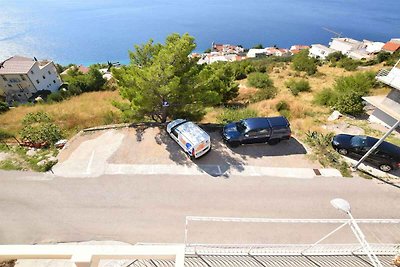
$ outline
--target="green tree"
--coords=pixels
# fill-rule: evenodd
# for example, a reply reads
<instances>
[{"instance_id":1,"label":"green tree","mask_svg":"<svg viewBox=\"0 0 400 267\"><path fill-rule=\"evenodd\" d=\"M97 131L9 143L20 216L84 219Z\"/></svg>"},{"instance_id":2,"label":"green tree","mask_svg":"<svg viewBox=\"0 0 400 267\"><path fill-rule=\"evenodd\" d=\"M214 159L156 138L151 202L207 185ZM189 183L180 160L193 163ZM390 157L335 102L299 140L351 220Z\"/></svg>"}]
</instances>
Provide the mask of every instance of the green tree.
<instances>
[{"instance_id":1,"label":"green tree","mask_svg":"<svg viewBox=\"0 0 400 267\"><path fill-rule=\"evenodd\" d=\"M23 127L20 132L20 135L23 141L26 141L35 144L39 144L43 143L48 144L53 144L64 137L61 129L55 124L54 124L52 120L47 113L43 112L37 112L35 113L28 113L24 118L22 122Z\"/></svg>"},{"instance_id":2,"label":"green tree","mask_svg":"<svg viewBox=\"0 0 400 267\"><path fill-rule=\"evenodd\" d=\"M305 50L302 50L297 54L293 56L292 65L293 69L297 71L303 71L307 73L308 75L312 75L316 73L317 72L317 68L316 59L309 57L309 50L307 49L303 49Z\"/></svg>"},{"instance_id":3,"label":"green tree","mask_svg":"<svg viewBox=\"0 0 400 267\"><path fill-rule=\"evenodd\" d=\"M289 89L294 96L296 96L301 92L306 92L310 91L311 88L309 83L307 80L303 79L297 80L292 78L285 82L286 87L289 88Z\"/></svg>"},{"instance_id":4,"label":"green tree","mask_svg":"<svg viewBox=\"0 0 400 267\"><path fill-rule=\"evenodd\" d=\"M264 48L262 44L260 43L261 44L257 44L253 46L253 49L263 49Z\"/></svg>"},{"instance_id":5,"label":"green tree","mask_svg":"<svg viewBox=\"0 0 400 267\"><path fill-rule=\"evenodd\" d=\"M0 114L5 112L9 110L9 108L7 104L8 103L2 102L0 102Z\"/></svg>"},{"instance_id":6,"label":"green tree","mask_svg":"<svg viewBox=\"0 0 400 267\"><path fill-rule=\"evenodd\" d=\"M221 73L215 72L214 67L196 65L196 61L188 57L196 46L193 37L187 34L172 34L166 38L165 44L153 44L152 40L141 46L135 46L135 51L130 52L131 64L122 68L112 70L117 80L121 96L130 102L128 103L115 103L121 109L125 116L138 120L150 119L158 121L165 122L168 116L173 118L182 117L193 119L200 119L205 113L205 107L218 104L229 99L229 97L224 97L223 91L229 92L233 90L231 82L221 74L234 75L227 69L222 68ZM230 88L217 88L217 86L227 86Z\"/></svg>"}]
</instances>

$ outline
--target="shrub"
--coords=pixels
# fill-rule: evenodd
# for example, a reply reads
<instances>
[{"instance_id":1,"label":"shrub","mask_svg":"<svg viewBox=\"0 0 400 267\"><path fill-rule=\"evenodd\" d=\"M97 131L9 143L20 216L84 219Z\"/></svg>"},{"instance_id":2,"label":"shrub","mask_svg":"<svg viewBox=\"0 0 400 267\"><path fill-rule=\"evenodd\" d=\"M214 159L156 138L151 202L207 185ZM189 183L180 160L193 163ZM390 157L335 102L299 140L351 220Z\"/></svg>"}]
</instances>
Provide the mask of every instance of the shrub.
<instances>
[{"instance_id":1,"label":"shrub","mask_svg":"<svg viewBox=\"0 0 400 267\"><path fill-rule=\"evenodd\" d=\"M43 143L52 144L63 138L63 134L61 130L58 126L54 124L51 118L46 113L42 112L35 113L28 113L24 118L22 122L23 127L20 133L22 140L35 144Z\"/></svg>"},{"instance_id":2,"label":"shrub","mask_svg":"<svg viewBox=\"0 0 400 267\"><path fill-rule=\"evenodd\" d=\"M257 117L258 115L257 111L248 108L240 109L236 109L233 108L229 109L224 109L222 113L218 116L218 122L223 124L228 123L235 121L239 121L246 118Z\"/></svg>"},{"instance_id":3,"label":"shrub","mask_svg":"<svg viewBox=\"0 0 400 267\"><path fill-rule=\"evenodd\" d=\"M330 88L324 88L324 89L316 94L314 98L314 102L320 105L326 106L330 106L335 100L336 95L334 91Z\"/></svg>"},{"instance_id":4,"label":"shrub","mask_svg":"<svg viewBox=\"0 0 400 267\"><path fill-rule=\"evenodd\" d=\"M0 102L0 114L5 112L9 110L9 108L7 104L8 103L2 102Z\"/></svg>"},{"instance_id":5,"label":"shrub","mask_svg":"<svg viewBox=\"0 0 400 267\"><path fill-rule=\"evenodd\" d=\"M363 103L362 96L368 95L370 90L375 86L375 81L373 72L367 72L345 77L341 77L337 79L332 89L325 89L319 93L315 96L314 101L319 104L333 107L341 112L355 115L359 114L363 112Z\"/></svg>"},{"instance_id":6,"label":"shrub","mask_svg":"<svg viewBox=\"0 0 400 267\"><path fill-rule=\"evenodd\" d=\"M258 102L263 100L270 99L274 98L277 94L277 88L276 88L272 86L272 87L260 89L258 89L256 93L250 98L250 102Z\"/></svg>"},{"instance_id":7,"label":"shrub","mask_svg":"<svg viewBox=\"0 0 400 267\"><path fill-rule=\"evenodd\" d=\"M364 107L362 97L363 95L359 92L358 92L351 91L344 94L340 94L338 97L334 107L340 112L354 115L361 114L363 113L363 109Z\"/></svg>"},{"instance_id":8,"label":"shrub","mask_svg":"<svg viewBox=\"0 0 400 267\"><path fill-rule=\"evenodd\" d=\"M337 62L336 66L343 68L348 71L353 71L357 69L357 67L361 65L361 62L359 61L357 61L347 57L343 57L340 61Z\"/></svg>"},{"instance_id":9,"label":"shrub","mask_svg":"<svg viewBox=\"0 0 400 267\"><path fill-rule=\"evenodd\" d=\"M291 79L287 81L286 80L285 84L288 89L289 87L289 89L294 96L296 96L301 92L306 92L310 91L310 86L308 81L304 79L297 80L293 79Z\"/></svg>"},{"instance_id":10,"label":"shrub","mask_svg":"<svg viewBox=\"0 0 400 267\"><path fill-rule=\"evenodd\" d=\"M312 58L308 56L310 50L306 49L301 51L297 54L293 56L293 62L292 66L294 70L299 71L303 71L307 73L308 75L312 75L316 73L317 72L317 68L316 59Z\"/></svg>"},{"instance_id":11,"label":"shrub","mask_svg":"<svg viewBox=\"0 0 400 267\"><path fill-rule=\"evenodd\" d=\"M273 82L272 81L268 76L267 74L258 72L255 72L248 75L248 85L251 86L261 89L268 88L273 86Z\"/></svg>"},{"instance_id":12,"label":"shrub","mask_svg":"<svg viewBox=\"0 0 400 267\"><path fill-rule=\"evenodd\" d=\"M335 63L342 59L346 57L346 56L341 53L340 51L335 51L337 52L334 52L330 54L326 57L326 60L330 62L334 65L335 65Z\"/></svg>"},{"instance_id":13,"label":"shrub","mask_svg":"<svg viewBox=\"0 0 400 267\"><path fill-rule=\"evenodd\" d=\"M288 110L290 110L290 106L289 105L286 101L282 100L283 101L279 101L276 105L276 107L275 105L277 111Z\"/></svg>"}]
</instances>

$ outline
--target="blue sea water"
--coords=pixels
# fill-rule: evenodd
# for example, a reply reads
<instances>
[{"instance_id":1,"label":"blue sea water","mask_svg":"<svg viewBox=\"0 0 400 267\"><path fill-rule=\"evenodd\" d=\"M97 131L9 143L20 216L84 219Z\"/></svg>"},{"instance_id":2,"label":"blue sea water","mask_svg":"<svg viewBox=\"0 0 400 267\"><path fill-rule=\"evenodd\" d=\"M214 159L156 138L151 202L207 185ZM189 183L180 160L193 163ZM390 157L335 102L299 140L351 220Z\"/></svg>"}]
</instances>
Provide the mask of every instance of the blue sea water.
<instances>
[{"instance_id":1,"label":"blue sea water","mask_svg":"<svg viewBox=\"0 0 400 267\"><path fill-rule=\"evenodd\" d=\"M174 32L183 33L187 32L196 38L197 51L202 51L209 47L213 41L225 43L238 44L248 47L261 43L267 46L276 44L281 47L289 47L294 44L328 43L333 34L323 29L325 27L341 33L347 37L380 41L384 42L393 37L400 37L400 0L249 0L245 1L233 0L227 1L205 0L83 0L0 0L0 60L16 54L40 58L50 58L62 64L74 63L87 64L98 62L115 61L128 62L128 50L133 48L133 44L141 44L152 38L158 42L162 42L168 34Z\"/></svg>"}]
</instances>

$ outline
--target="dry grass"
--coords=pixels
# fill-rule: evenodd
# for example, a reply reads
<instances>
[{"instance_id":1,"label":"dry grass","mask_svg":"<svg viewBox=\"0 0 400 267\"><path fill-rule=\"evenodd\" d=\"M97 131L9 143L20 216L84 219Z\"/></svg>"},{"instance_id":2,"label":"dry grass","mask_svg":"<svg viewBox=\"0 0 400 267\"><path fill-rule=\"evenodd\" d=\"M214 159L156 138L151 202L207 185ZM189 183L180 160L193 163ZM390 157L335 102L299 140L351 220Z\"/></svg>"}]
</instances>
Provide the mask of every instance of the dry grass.
<instances>
[{"instance_id":1,"label":"dry grass","mask_svg":"<svg viewBox=\"0 0 400 267\"><path fill-rule=\"evenodd\" d=\"M317 131L324 132L324 130L320 127L331 113L331 109L313 104L314 95L325 88L332 87L336 79L340 77L352 75L359 72L370 71L377 71L382 68L382 64L369 67L365 67L356 71L347 71L341 68L336 68L325 65L318 67L318 74L310 77L303 73L299 73L292 70L289 64L273 68L268 75L273 80L275 88L278 88L278 95L273 99L260 101L249 105L249 108L256 110L260 116L271 116L280 115L276 108L276 104L281 101L285 101L290 106L290 119L293 130L296 134L303 134L308 131ZM285 82L291 78L308 80L311 88L311 92L305 92L301 93L297 96L293 96L289 89L285 86ZM247 88L245 79L240 82L239 96L236 100L244 103L257 89L253 88ZM388 89L383 88L379 88L373 91L373 95L382 94L386 94ZM206 119L216 117L217 109L215 109Z\"/></svg>"},{"instance_id":2,"label":"dry grass","mask_svg":"<svg viewBox=\"0 0 400 267\"><path fill-rule=\"evenodd\" d=\"M84 128L105 124L105 118L109 112L119 113L118 109L112 106L111 102L114 100L121 100L121 99L117 91L106 91L104 92L93 92L80 95L59 103L47 104L40 104L32 106L20 106L0 115L1 128L17 134L21 127L21 122L24 116L28 113L42 111L47 112L55 121L59 125L63 128L68 136L70 136Z\"/></svg>"}]
</instances>

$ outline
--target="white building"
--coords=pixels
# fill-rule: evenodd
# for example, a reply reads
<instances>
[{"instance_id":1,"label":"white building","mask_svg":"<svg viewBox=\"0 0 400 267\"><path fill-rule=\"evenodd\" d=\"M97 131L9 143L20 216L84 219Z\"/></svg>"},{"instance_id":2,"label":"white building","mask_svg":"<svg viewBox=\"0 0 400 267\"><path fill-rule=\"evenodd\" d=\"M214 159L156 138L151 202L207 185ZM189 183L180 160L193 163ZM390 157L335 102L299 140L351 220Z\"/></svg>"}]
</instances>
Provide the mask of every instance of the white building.
<instances>
[{"instance_id":1,"label":"white building","mask_svg":"<svg viewBox=\"0 0 400 267\"><path fill-rule=\"evenodd\" d=\"M309 56L312 57L320 59L325 60L327 56L335 51L332 49L320 44L313 44L310 49L309 52Z\"/></svg>"},{"instance_id":2,"label":"white building","mask_svg":"<svg viewBox=\"0 0 400 267\"><path fill-rule=\"evenodd\" d=\"M389 127L393 126L396 122L400 120L400 59L395 66L389 71L384 69L379 72L376 78L380 81L393 88L387 96L372 96L364 97L362 98L375 107L375 111L371 115L369 118L370 121L379 123Z\"/></svg>"},{"instance_id":3,"label":"white building","mask_svg":"<svg viewBox=\"0 0 400 267\"><path fill-rule=\"evenodd\" d=\"M267 49L266 48L260 49L256 49L252 48L251 50L250 48L247 54L247 57L252 58L256 58L258 56L262 55L266 55L267 51Z\"/></svg>"},{"instance_id":4,"label":"white building","mask_svg":"<svg viewBox=\"0 0 400 267\"><path fill-rule=\"evenodd\" d=\"M14 56L0 63L0 88L3 92L7 103L11 104L13 101L22 102L27 102L30 97L35 93L42 90L57 91L62 84L61 79L56 70L54 63L51 61L45 60L39 61L34 59L18 56Z\"/></svg>"},{"instance_id":5,"label":"white building","mask_svg":"<svg viewBox=\"0 0 400 267\"><path fill-rule=\"evenodd\" d=\"M340 51L342 54L347 55L352 51L359 50L365 48L365 46L363 42L354 39L348 38L333 38L331 42L330 43L330 48L336 51Z\"/></svg>"}]
</instances>

